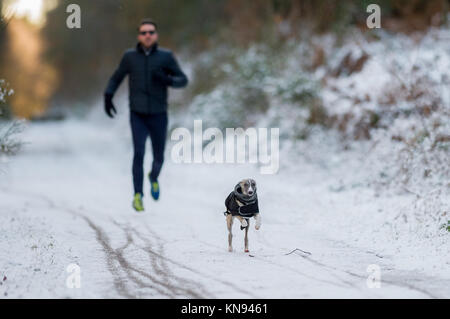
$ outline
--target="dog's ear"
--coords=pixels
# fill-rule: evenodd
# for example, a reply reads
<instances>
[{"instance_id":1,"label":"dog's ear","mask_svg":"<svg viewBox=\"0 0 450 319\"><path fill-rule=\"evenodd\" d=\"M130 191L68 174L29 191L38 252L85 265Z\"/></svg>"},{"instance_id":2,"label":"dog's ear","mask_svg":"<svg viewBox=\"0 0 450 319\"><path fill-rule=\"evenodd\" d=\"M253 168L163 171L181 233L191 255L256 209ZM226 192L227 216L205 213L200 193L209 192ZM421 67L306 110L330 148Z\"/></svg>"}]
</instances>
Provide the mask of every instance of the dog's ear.
<instances>
[{"instance_id":1,"label":"dog's ear","mask_svg":"<svg viewBox=\"0 0 450 319\"><path fill-rule=\"evenodd\" d=\"M250 182L255 191L256 191L257 187L257 184L255 180L254 179L250 179Z\"/></svg>"}]
</instances>

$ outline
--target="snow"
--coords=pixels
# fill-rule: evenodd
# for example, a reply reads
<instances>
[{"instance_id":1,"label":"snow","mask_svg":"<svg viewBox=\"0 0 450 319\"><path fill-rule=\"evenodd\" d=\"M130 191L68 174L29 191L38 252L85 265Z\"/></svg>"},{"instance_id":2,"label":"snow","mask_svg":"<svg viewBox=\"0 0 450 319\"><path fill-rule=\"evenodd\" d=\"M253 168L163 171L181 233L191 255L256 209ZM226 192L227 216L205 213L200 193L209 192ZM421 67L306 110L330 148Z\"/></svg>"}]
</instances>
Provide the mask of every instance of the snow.
<instances>
[{"instance_id":1,"label":"snow","mask_svg":"<svg viewBox=\"0 0 450 319\"><path fill-rule=\"evenodd\" d=\"M413 235L387 217L399 213L417 199L413 194L377 192L370 184L357 182L369 175L370 164L351 152L337 152L329 145L324 145L319 133L310 141L298 145L301 156L289 159L283 154L281 171L275 175L261 175L257 166L243 165L175 164L170 160L170 143L166 155L166 162L160 179L162 194L159 202L153 202L148 195L148 184L145 185L145 214L138 214L131 209L132 190L131 169L132 146L127 117L123 111L117 120L111 121L96 114L86 119L52 123L31 123L22 136L28 143L20 154L3 164L0 179L0 280L5 277L0 286L1 298L338 298L450 298L450 277L448 235L427 238L420 233ZM225 198L239 180L248 177L256 178L262 218L262 228L256 232L253 219L249 235L251 256L243 252L243 233L235 222L232 254L227 251L227 230L223 214ZM69 275L66 270L70 264L78 264L81 270L81 288L68 288L65 283ZM381 273L381 289L367 287L369 265L379 265ZM148 171L151 158L149 154L145 159Z\"/></svg>"},{"instance_id":2,"label":"snow","mask_svg":"<svg viewBox=\"0 0 450 319\"><path fill-rule=\"evenodd\" d=\"M222 58L229 49L220 48L201 55L187 66L190 75L202 64L227 78L209 91L193 96L191 104L170 115L170 129L182 126L192 130L194 120L203 119L205 127L239 127L280 128L280 171L274 175L261 175L258 165L204 164L177 164L170 158L172 142L167 146L165 163L160 180L162 192L159 203L152 200L145 185L145 214L132 211L131 136L125 107L119 108L119 117L113 121L105 117L99 104L87 118L53 122L28 124L22 136L26 144L16 157L0 157L0 298L424 298L450 298L450 233L443 226L449 222L450 198L448 143L438 143L438 136L448 137L450 96L448 71L450 67L449 28L439 28L416 37L378 32L381 41L368 41L357 31L339 46L333 35L313 36L310 41L292 42L274 58L263 46L251 46L247 51L231 52L235 63ZM263 227L257 232L252 219L250 233L250 255L243 252L243 233L235 221L232 253L228 253L223 201L239 180L249 177L257 181ZM330 120L335 115L335 123L328 128L307 124L310 98L320 100ZM368 59L360 71L331 75L349 53L354 61L367 53ZM325 53L323 64L311 72L312 47L321 47ZM73 264L80 267L81 288L68 288L67 281L74 274L68 272ZM243 105L241 87L254 89L256 105ZM381 288L369 288L370 269L380 269ZM0 102L12 93L0 79ZM127 104L126 95L120 93L114 100L119 107ZM368 129L370 137L357 139L355 131ZM371 113L379 117L378 125L367 127ZM185 96L178 91L177 102L184 105ZM150 169L151 154L146 156L146 172Z\"/></svg>"}]
</instances>

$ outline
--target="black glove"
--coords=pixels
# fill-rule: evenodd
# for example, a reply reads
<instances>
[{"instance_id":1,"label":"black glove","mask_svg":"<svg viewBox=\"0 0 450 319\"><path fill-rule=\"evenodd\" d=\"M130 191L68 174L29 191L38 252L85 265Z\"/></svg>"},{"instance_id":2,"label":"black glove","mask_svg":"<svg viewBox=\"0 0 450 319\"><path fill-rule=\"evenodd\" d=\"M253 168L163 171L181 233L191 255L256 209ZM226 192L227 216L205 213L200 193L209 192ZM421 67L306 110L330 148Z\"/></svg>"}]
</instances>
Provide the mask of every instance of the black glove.
<instances>
[{"instance_id":1,"label":"black glove","mask_svg":"<svg viewBox=\"0 0 450 319\"><path fill-rule=\"evenodd\" d=\"M163 84L166 86L170 86L173 84L173 80L171 76L166 73L161 69L156 69L158 70L153 71L153 78L154 80Z\"/></svg>"},{"instance_id":2,"label":"black glove","mask_svg":"<svg viewBox=\"0 0 450 319\"><path fill-rule=\"evenodd\" d=\"M111 118L114 118L114 114L117 114L116 108L114 106L112 100L113 96L109 94L105 94L104 99L104 106L106 114Z\"/></svg>"}]
</instances>

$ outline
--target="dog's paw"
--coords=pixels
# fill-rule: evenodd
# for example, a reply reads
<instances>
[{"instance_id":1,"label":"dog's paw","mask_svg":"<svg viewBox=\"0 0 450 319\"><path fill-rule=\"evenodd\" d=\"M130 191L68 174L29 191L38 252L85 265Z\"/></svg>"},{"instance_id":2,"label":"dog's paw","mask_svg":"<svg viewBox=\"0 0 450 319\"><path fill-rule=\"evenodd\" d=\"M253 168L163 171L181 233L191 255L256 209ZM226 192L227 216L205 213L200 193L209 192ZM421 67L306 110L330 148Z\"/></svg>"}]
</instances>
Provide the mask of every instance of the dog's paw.
<instances>
[{"instance_id":1,"label":"dog's paw","mask_svg":"<svg viewBox=\"0 0 450 319\"><path fill-rule=\"evenodd\" d=\"M228 252L232 252L233 250L232 246L231 248L230 246L228 249Z\"/></svg>"},{"instance_id":2,"label":"dog's paw","mask_svg":"<svg viewBox=\"0 0 450 319\"><path fill-rule=\"evenodd\" d=\"M255 217L256 222L255 225L255 229L258 230L260 229L261 225L261 218L259 214L258 213Z\"/></svg>"}]
</instances>

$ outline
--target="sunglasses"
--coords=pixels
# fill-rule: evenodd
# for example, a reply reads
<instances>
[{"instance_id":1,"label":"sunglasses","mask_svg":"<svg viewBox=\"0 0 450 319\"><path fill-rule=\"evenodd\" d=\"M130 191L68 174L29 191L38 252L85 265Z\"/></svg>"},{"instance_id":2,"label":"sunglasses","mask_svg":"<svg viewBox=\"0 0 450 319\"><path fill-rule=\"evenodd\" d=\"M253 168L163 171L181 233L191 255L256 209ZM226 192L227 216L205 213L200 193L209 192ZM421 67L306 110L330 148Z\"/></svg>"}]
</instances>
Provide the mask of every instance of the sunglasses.
<instances>
[{"instance_id":1,"label":"sunglasses","mask_svg":"<svg viewBox=\"0 0 450 319\"><path fill-rule=\"evenodd\" d=\"M153 35L157 32L155 31L142 31L138 33L141 35L146 35L147 33L151 35Z\"/></svg>"}]
</instances>

